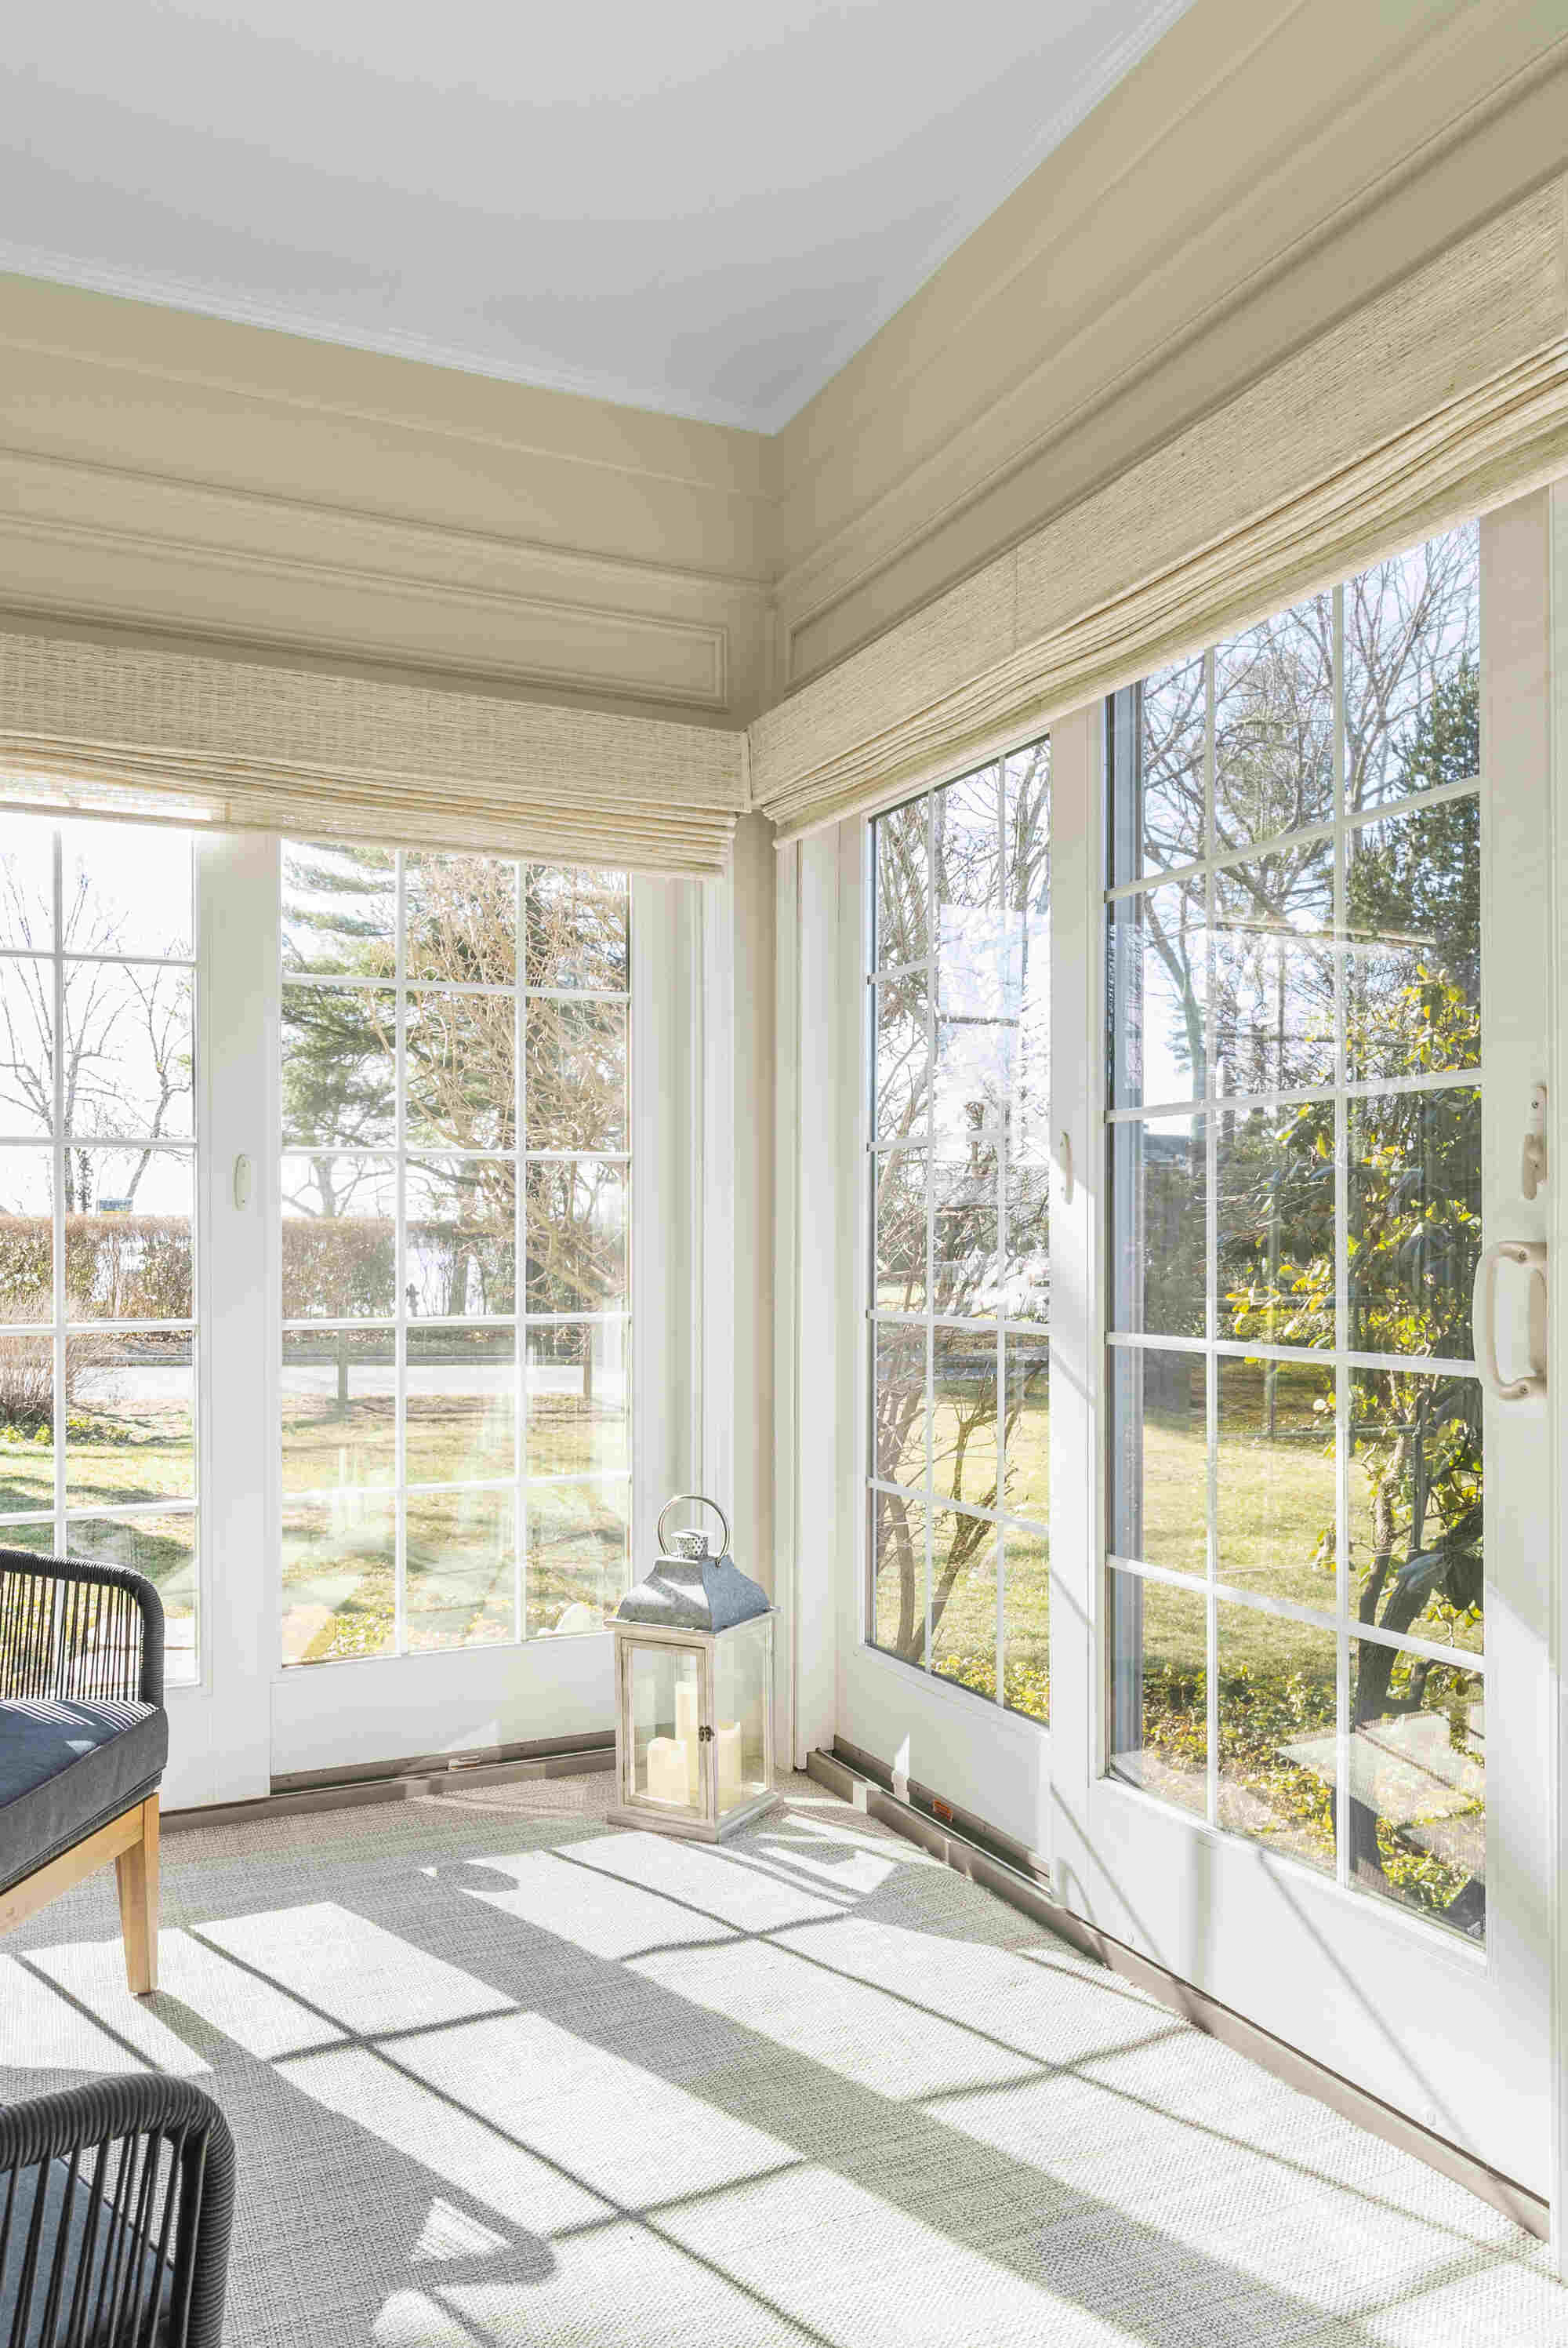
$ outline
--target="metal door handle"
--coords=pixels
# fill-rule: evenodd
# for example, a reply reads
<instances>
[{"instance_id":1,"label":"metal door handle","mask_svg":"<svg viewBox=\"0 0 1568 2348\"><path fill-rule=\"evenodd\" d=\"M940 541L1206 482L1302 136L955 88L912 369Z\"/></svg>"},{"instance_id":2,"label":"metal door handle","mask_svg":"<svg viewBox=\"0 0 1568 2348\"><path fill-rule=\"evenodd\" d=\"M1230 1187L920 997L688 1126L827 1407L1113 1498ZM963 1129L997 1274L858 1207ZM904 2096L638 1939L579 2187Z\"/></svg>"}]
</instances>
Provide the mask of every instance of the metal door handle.
<instances>
[{"instance_id":1,"label":"metal door handle","mask_svg":"<svg viewBox=\"0 0 1568 2348\"><path fill-rule=\"evenodd\" d=\"M1504 1241L1487 1246L1477 1265L1472 1292L1473 1343L1478 1371L1486 1392L1496 1401L1512 1403L1544 1395L1547 1389L1544 1336L1545 1304L1548 1294L1548 1249L1542 1241ZM1531 1370L1525 1376L1505 1380L1497 1361L1496 1287L1498 1266L1505 1261L1522 1266L1530 1273L1532 1289L1529 1320ZM1538 1325L1533 1288L1537 1278L1541 1284L1542 1311Z\"/></svg>"}]
</instances>

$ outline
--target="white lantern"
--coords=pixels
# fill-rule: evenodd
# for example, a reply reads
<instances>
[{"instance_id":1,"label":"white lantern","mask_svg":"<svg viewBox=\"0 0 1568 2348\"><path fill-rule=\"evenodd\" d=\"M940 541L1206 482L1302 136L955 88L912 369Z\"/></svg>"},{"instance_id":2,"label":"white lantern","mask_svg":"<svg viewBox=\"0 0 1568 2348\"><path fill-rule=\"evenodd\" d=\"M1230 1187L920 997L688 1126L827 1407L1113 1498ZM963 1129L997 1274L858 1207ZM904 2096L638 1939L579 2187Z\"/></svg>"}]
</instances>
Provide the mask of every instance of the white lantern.
<instances>
[{"instance_id":1,"label":"white lantern","mask_svg":"<svg viewBox=\"0 0 1568 2348\"><path fill-rule=\"evenodd\" d=\"M618 1801L610 1820L717 1842L774 1805L772 1609L762 1587L740 1570L729 1555L730 1527L722 1508L702 1496L682 1493L667 1504L658 1524L659 1558L649 1575L622 1599L615 1621ZM717 1558L702 1532L681 1532L666 1542L665 1525L672 1510L687 1500L712 1509L724 1529Z\"/></svg>"}]
</instances>

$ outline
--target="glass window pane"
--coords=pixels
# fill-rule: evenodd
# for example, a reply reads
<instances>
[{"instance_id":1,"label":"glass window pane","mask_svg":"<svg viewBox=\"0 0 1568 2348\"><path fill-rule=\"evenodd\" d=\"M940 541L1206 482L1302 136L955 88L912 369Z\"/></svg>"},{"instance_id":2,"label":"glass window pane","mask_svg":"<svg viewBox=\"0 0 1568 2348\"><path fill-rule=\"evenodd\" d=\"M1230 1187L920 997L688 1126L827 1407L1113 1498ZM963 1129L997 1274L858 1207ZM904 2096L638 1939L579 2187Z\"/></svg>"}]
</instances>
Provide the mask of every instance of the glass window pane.
<instances>
[{"instance_id":1,"label":"glass window pane","mask_svg":"<svg viewBox=\"0 0 1568 2348\"><path fill-rule=\"evenodd\" d=\"M1003 1647L1004 1700L1006 1705L1045 1725L1050 1719L1050 1598L1049 1540L1047 1535L1009 1525L1004 1530Z\"/></svg>"},{"instance_id":2,"label":"glass window pane","mask_svg":"<svg viewBox=\"0 0 1568 2348\"><path fill-rule=\"evenodd\" d=\"M63 927L60 943L67 953L97 953L166 959L190 957L194 950L192 840L189 833L158 826L111 822L64 824L61 828L63 868Z\"/></svg>"},{"instance_id":3,"label":"glass window pane","mask_svg":"<svg viewBox=\"0 0 1568 2348\"><path fill-rule=\"evenodd\" d=\"M1214 769L1216 852L1332 820L1334 810L1334 629L1332 595L1325 593L1296 608L1257 624L1218 648L1215 654Z\"/></svg>"},{"instance_id":4,"label":"glass window pane","mask_svg":"<svg viewBox=\"0 0 1568 2348\"><path fill-rule=\"evenodd\" d=\"M1120 1107L1168 1104L1203 1097L1206 1059L1207 947L1204 883L1189 880L1118 900L1109 909L1107 973L1107 1033L1111 1106Z\"/></svg>"},{"instance_id":5,"label":"glass window pane","mask_svg":"<svg viewBox=\"0 0 1568 2348\"><path fill-rule=\"evenodd\" d=\"M354 1489L333 1492L325 1498L288 1499L283 1509L282 1657L285 1664L337 1661L392 1653L395 1641L395 1500L394 1496Z\"/></svg>"},{"instance_id":6,"label":"glass window pane","mask_svg":"<svg viewBox=\"0 0 1568 2348\"><path fill-rule=\"evenodd\" d=\"M1049 1344L1047 1339L1009 1332L1004 1335L1005 1386L1004 1447L1005 1470L1002 1506L1009 1514L1047 1519L1049 1500Z\"/></svg>"},{"instance_id":7,"label":"glass window pane","mask_svg":"<svg viewBox=\"0 0 1568 2348\"><path fill-rule=\"evenodd\" d=\"M510 995L410 992L405 998L405 1073L406 1134L412 1144L439 1144L460 1149L510 1149L516 1147L516 1000Z\"/></svg>"},{"instance_id":8,"label":"glass window pane","mask_svg":"<svg viewBox=\"0 0 1568 2348\"><path fill-rule=\"evenodd\" d=\"M1473 521L1365 572L1345 586L1347 777L1351 811L1478 775L1480 765L1480 526Z\"/></svg>"},{"instance_id":9,"label":"glass window pane","mask_svg":"<svg viewBox=\"0 0 1568 2348\"><path fill-rule=\"evenodd\" d=\"M0 854L0 950L50 955L54 947L54 847L56 829L51 819L7 815Z\"/></svg>"},{"instance_id":10,"label":"glass window pane","mask_svg":"<svg viewBox=\"0 0 1568 2348\"><path fill-rule=\"evenodd\" d=\"M1478 1087L1457 1086L1444 1090L1374 1096L1351 1101L1348 1113L1348 1297L1352 1351L1468 1359L1472 1351L1470 1300L1481 1243L1481 1097Z\"/></svg>"},{"instance_id":11,"label":"glass window pane","mask_svg":"<svg viewBox=\"0 0 1568 2348\"><path fill-rule=\"evenodd\" d=\"M405 1302L410 1318L476 1317L511 1313L516 1308L516 1248L517 1168L510 1159L456 1159L410 1160L405 1176Z\"/></svg>"},{"instance_id":12,"label":"glass window pane","mask_svg":"<svg viewBox=\"0 0 1568 2348\"><path fill-rule=\"evenodd\" d=\"M999 763L985 767L933 794L933 860L939 964L966 963L974 945L988 946L997 934L1002 901L1000 877L1002 845L1001 768Z\"/></svg>"},{"instance_id":13,"label":"glass window pane","mask_svg":"<svg viewBox=\"0 0 1568 2348\"><path fill-rule=\"evenodd\" d=\"M977 1141L966 1149L938 1150L933 1167L932 1307L936 1314L948 1316L994 1315L999 1307L1001 1265L999 1246L999 1161L995 1144Z\"/></svg>"},{"instance_id":14,"label":"glass window pane","mask_svg":"<svg viewBox=\"0 0 1568 2348\"><path fill-rule=\"evenodd\" d=\"M876 819L873 828L876 881L873 968L881 968L922 961L929 954L929 800L924 797Z\"/></svg>"},{"instance_id":15,"label":"glass window pane","mask_svg":"<svg viewBox=\"0 0 1568 2348\"><path fill-rule=\"evenodd\" d=\"M517 1379L515 1332L508 1327L411 1327L407 1335L405 1404L405 1480L409 1485L458 1483L511 1476L516 1465Z\"/></svg>"},{"instance_id":16,"label":"glass window pane","mask_svg":"<svg viewBox=\"0 0 1568 2348\"><path fill-rule=\"evenodd\" d=\"M1206 1808L1207 1730L1206 1602L1204 1596L1113 1570L1109 1572L1110 1689L1110 1773L1159 1798L1203 1815Z\"/></svg>"},{"instance_id":17,"label":"glass window pane","mask_svg":"<svg viewBox=\"0 0 1568 2348\"><path fill-rule=\"evenodd\" d=\"M534 865L527 868L527 985L551 990L580 989L599 993L624 993L630 988L630 893L627 876L621 872L561 869Z\"/></svg>"},{"instance_id":18,"label":"glass window pane","mask_svg":"<svg viewBox=\"0 0 1568 2348\"><path fill-rule=\"evenodd\" d=\"M874 1304L879 1311L920 1312L927 1302L927 1186L928 1152L898 1150L876 1157L872 1161L876 1189L873 1205L875 1237Z\"/></svg>"},{"instance_id":19,"label":"glass window pane","mask_svg":"<svg viewBox=\"0 0 1568 2348\"><path fill-rule=\"evenodd\" d=\"M530 1312L569 1314L624 1310L629 1301L626 1232L626 1168L613 1164L566 1160L531 1162L528 1169L528 1307Z\"/></svg>"},{"instance_id":20,"label":"glass window pane","mask_svg":"<svg viewBox=\"0 0 1568 2348\"><path fill-rule=\"evenodd\" d=\"M193 1159L189 1152L120 1150L78 1148L66 1152L66 1313L68 1320L188 1320L193 1314L192 1251Z\"/></svg>"},{"instance_id":21,"label":"glass window pane","mask_svg":"<svg viewBox=\"0 0 1568 2348\"><path fill-rule=\"evenodd\" d=\"M983 1519L938 1507L932 1516L931 1668L936 1673L990 1699L995 1699L997 1669L999 1534L996 1527Z\"/></svg>"},{"instance_id":22,"label":"glass window pane","mask_svg":"<svg viewBox=\"0 0 1568 2348\"><path fill-rule=\"evenodd\" d=\"M395 974L396 957L396 862L393 850L337 845L306 845L286 842L282 850L282 908L284 971L390 979Z\"/></svg>"},{"instance_id":23,"label":"glass window pane","mask_svg":"<svg viewBox=\"0 0 1568 2348\"><path fill-rule=\"evenodd\" d=\"M405 1503L406 1643L410 1652L510 1642L516 1636L514 1496L508 1490L477 1488L451 1493L411 1493Z\"/></svg>"},{"instance_id":24,"label":"glass window pane","mask_svg":"<svg viewBox=\"0 0 1568 2348\"><path fill-rule=\"evenodd\" d=\"M1205 1361L1203 1354L1115 1346L1107 1349L1112 1429L1110 1512L1111 1545L1116 1555L1200 1576L1207 1575L1208 1461Z\"/></svg>"},{"instance_id":25,"label":"glass window pane","mask_svg":"<svg viewBox=\"0 0 1568 2348\"><path fill-rule=\"evenodd\" d=\"M927 1464L927 1334L925 1328L878 1323L874 1333L873 1475L883 1482L924 1487Z\"/></svg>"},{"instance_id":26,"label":"glass window pane","mask_svg":"<svg viewBox=\"0 0 1568 2348\"><path fill-rule=\"evenodd\" d=\"M391 1331L384 1328L290 1331L284 1333L282 1383L282 1485L286 1494L393 1484L396 1472L396 1392L395 1340Z\"/></svg>"},{"instance_id":27,"label":"glass window pane","mask_svg":"<svg viewBox=\"0 0 1568 2348\"><path fill-rule=\"evenodd\" d=\"M997 1508L998 1444L998 1334L994 1329L957 1330L939 1326L933 1332L933 1382L931 1431L934 1487L937 1496L989 1509Z\"/></svg>"},{"instance_id":28,"label":"glass window pane","mask_svg":"<svg viewBox=\"0 0 1568 2348\"><path fill-rule=\"evenodd\" d=\"M408 980L513 987L517 975L518 867L489 855L409 853L405 860L405 973Z\"/></svg>"},{"instance_id":29,"label":"glass window pane","mask_svg":"<svg viewBox=\"0 0 1568 2348\"><path fill-rule=\"evenodd\" d=\"M1219 1117L1216 1142L1217 1271L1216 1316L1218 1335L1274 1344L1326 1347L1335 1344L1335 1109L1331 1098L1296 1106L1225 1113Z\"/></svg>"},{"instance_id":30,"label":"glass window pane","mask_svg":"<svg viewBox=\"0 0 1568 2348\"><path fill-rule=\"evenodd\" d=\"M922 971L908 975L878 981L872 987L872 1014L875 1023L873 1134L879 1144L923 1137L928 1128L931 1094L931 1059L927 980Z\"/></svg>"},{"instance_id":31,"label":"glass window pane","mask_svg":"<svg viewBox=\"0 0 1568 2348\"><path fill-rule=\"evenodd\" d=\"M1360 1622L1479 1653L1484 1644L1483 1447L1481 1387L1474 1379L1390 1371L1354 1373L1351 1384L1351 1459L1349 1487L1350 1601Z\"/></svg>"},{"instance_id":32,"label":"glass window pane","mask_svg":"<svg viewBox=\"0 0 1568 2348\"><path fill-rule=\"evenodd\" d=\"M1006 1319L1045 1325L1049 1322L1050 1292L1050 1168L1048 1163L1022 1163L1009 1157L1006 1178L1006 1245L999 1310Z\"/></svg>"},{"instance_id":33,"label":"glass window pane","mask_svg":"<svg viewBox=\"0 0 1568 2348\"><path fill-rule=\"evenodd\" d=\"M1352 1082L1436 1073L1480 1064L1480 814L1478 798L1465 798L1360 826L1348 835L1347 879L1347 1076Z\"/></svg>"},{"instance_id":34,"label":"glass window pane","mask_svg":"<svg viewBox=\"0 0 1568 2348\"><path fill-rule=\"evenodd\" d=\"M1314 1365L1221 1356L1218 1362L1216 1510L1217 1579L1235 1588L1257 1591L1333 1612L1336 1608L1336 1387L1333 1369Z\"/></svg>"},{"instance_id":35,"label":"glass window pane","mask_svg":"<svg viewBox=\"0 0 1568 2348\"><path fill-rule=\"evenodd\" d=\"M54 1380L56 1341L51 1330L0 1336L0 1512L53 1509L55 1503L55 1401Z\"/></svg>"},{"instance_id":36,"label":"glass window pane","mask_svg":"<svg viewBox=\"0 0 1568 2348\"><path fill-rule=\"evenodd\" d=\"M1147 677L1136 691L1132 737L1124 745L1130 788L1118 793L1109 811L1109 879L1113 886L1201 860L1204 853L1204 762L1207 724L1206 658L1200 654Z\"/></svg>"},{"instance_id":37,"label":"glass window pane","mask_svg":"<svg viewBox=\"0 0 1568 2348\"><path fill-rule=\"evenodd\" d=\"M1112 1202L1111 1260L1112 1326L1123 1332L1202 1336L1206 1328L1205 1262L1207 1182L1204 1117L1187 1115L1119 1122L1109 1129Z\"/></svg>"},{"instance_id":38,"label":"glass window pane","mask_svg":"<svg viewBox=\"0 0 1568 2348\"><path fill-rule=\"evenodd\" d=\"M617 1152L628 1148L628 1008L624 1004L534 998L528 1003L526 1023L527 1146L531 1150Z\"/></svg>"},{"instance_id":39,"label":"glass window pane","mask_svg":"<svg viewBox=\"0 0 1568 2348\"><path fill-rule=\"evenodd\" d=\"M1475 1940L1484 1939L1486 1913L1485 1736L1483 1683L1479 1672L1439 1663L1364 1640L1352 1643L1353 1700L1349 1800L1350 1877L1355 1888L1404 1904Z\"/></svg>"},{"instance_id":40,"label":"glass window pane","mask_svg":"<svg viewBox=\"0 0 1568 2348\"><path fill-rule=\"evenodd\" d=\"M961 1140L973 1134L999 1132L1013 1089L1013 1061L1018 1028L1016 989L1009 989L999 973L999 965L1006 957L1016 959L1016 948L998 946L991 973L970 969L964 975L974 984L968 1009L954 1014L939 1006L936 1022L932 1088L932 1112L936 1134L946 1140Z\"/></svg>"},{"instance_id":41,"label":"glass window pane","mask_svg":"<svg viewBox=\"0 0 1568 2348\"><path fill-rule=\"evenodd\" d=\"M622 1480L530 1484L528 1488L527 1600L528 1635L575 1635L604 1629L629 1585L630 1543L630 1488Z\"/></svg>"},{"instance_id":42,"label":"glass window pane","mask_svg":"<svg viewBox=\"0 0 1568 2348\"><path fill-rule=\"evenodd\" d=\"M124 1568L147 1577L157 1588L164 1613L166 1677L176 1684L197 1678L198 1532L196 1514L171 1512L116 1517L96 1516L72 1517L67 1524L66 1550L70 1556Z\"/></svg>"},{"instance_id":43,"label":"glass window pane","mask_svg":"<svg viewBox=\"0 0 1568 2348\"><path fill-rule=\"evenodd\" d=\"M53 1155L48 1149L5 1148L0 1148L0 1323L19 1324L53 1322Z\"/></svg>"},{"instance_id":44,"label":"glass window pane","mask_svg":"<svg viewBox=\"0 0 1568 2348\"><path fill-rule=\"evenodd\" d=\"M628 1374L629 1323L618 1322L532 1327L528 1334L527 1408L528 1463L532 1473L541 1476L630 1472L631 1463Z\"/></svg>"},{"instance_id":45,"label":"glass window pane","mask_svg":"<svg viewBox=\"0 0 1568 2348\"><path fill-rule=\"evenodd\" d=\"M55 1531L54 1518L50 1517L29 1521L5 1520L0 1533L0 1541L6 1547L22 1550L37 1556L54 1556L59 1546Z\"/></svg>"},{"instance_id":46,"label":"glass window pane","mask_svg":"<svg viewBox=\"0 0 1568 2348\"><path fill-rule=\"evenodd\" d=\"M64 969L66 1055L65 1130L75 1137L181 1139L192 1134L194 1053L191 973L147 963L67 963Z\"/></svg>"},{"instance_id":47,"label":"glass window pane","mask_svg":"<svg viewBox=\"0 0 1568 2348\"><path fill-rule=\"evenodd\" d=\"M395 1060L396 996L392 989L287 984L282 991L282 1095L284 1144L364 1146L394 1142L396 1129Z\"/></svg>"},{"instance_id":48,"label":"glass window pane","mask_svg":"<svg viewBox=\"0 0 1568 2348\"><path fill-rule=\"evenodd\" d=\"M1005 812L1003 901L1013 922L1041 941L1049 937L1050 805L1050 743L1047 737L1005 758L1003 779Z\"/></svg>"},{"instance_id":49,"label":"glass window pane","mask_svg":"<svg viewBox=\"0 0 1568 2348\"><path fill-rule=\"evenodd\" d=\"M871 1521L871 1643L915 1664L925 1661L927 1508L921 1496L873 1491L868 1495Z\"/></svg>"},{"instance_id":50,"label":"glass window pane","mask_svg":"<svg viewBox=\"0 0 1568 2348\"><path fill-rule=\"evenodd\" d=\"M1218 1823L1225 1828L1333 1875L1337 1865L1335 1807L1337 1692L1337 1642L1334 1632L1221 1601L1217 1608Z\"/></svg>"},{"instance_id":51,"label":"glass window pane","mask_svg":"<svg viewBox=\"0 0 1568 2348\"><path fill-rule=\"evenodd\" d=\"M193 1498L195 1488L195 1382L190 1336L159 1332L128 1343L72 1334L64 1339L67 1412L67 1506L120 1507Z\"/></svg>"},{"instance_id":52,"label":"glass window pane","mask_svg":"<svg viewBox=\"0 0 1568 2348\"><path fill-rule=\"evenodd\" d=\"M1216 1077L1222 1094L1263 1093L1332 1084L1336 1070L1332 842L1320 841L1281 849L1266 858L1227 868L1215 876L1214 996Z\"/></svg>"},{"instance_id":53,"label":"glass window pane","mask_svg":"<svg viewBox=\"0 0 1568 2348\"><path fill-rule=\"evenodd\" d=\"M396 1272L396 1169L389 1160L322 1155L284 1157L281 1165L282 1312L284 1320L381 1318L394 1312Z\"/></svg>"},{"instance_id":54,"label":"glass window pane","mask_svg":"<svg viewBox=\"0 0 1568 2348\"><path fill-rule=\"evenodd\" d=\"M55 1124L55 963L51 960L0 960L0 1133L15 1138L52 1135ZM5 885L4 869L0 866L0 889Z\"/></svg>"}]
</instances>

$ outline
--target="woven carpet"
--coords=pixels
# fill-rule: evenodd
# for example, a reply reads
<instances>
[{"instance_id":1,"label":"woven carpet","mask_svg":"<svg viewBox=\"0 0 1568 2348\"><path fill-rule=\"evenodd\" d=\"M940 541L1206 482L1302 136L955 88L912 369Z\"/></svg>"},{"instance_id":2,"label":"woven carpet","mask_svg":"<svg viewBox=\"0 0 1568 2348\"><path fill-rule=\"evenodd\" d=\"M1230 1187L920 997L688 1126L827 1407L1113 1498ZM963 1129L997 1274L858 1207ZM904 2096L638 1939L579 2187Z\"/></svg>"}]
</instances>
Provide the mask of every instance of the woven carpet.
<instances>
[{"instance_id":1,"label":"woven carpet","mask_svg":"<svg viewBox=\"0 0 1568 2348\"><path fill-rule=\"evenodd\" d=\"M1052 2348L1563 2348L1568 2304L1537 2246L1459 2188L1279 2084L802 1777L786 1782L786 1805L722 1851L607 1828L610 1776L590 1776L166 1836L161 1990L140 2005L124 1989L111 1869L0 1944L0 2095L10 2099L95 2075L152 2066L199 2079L226 2107L241 2158L228 2336L237 2348L743 2348L784 2343L871 2348L1052 2343Z\"/></svg>"}]
</instances>

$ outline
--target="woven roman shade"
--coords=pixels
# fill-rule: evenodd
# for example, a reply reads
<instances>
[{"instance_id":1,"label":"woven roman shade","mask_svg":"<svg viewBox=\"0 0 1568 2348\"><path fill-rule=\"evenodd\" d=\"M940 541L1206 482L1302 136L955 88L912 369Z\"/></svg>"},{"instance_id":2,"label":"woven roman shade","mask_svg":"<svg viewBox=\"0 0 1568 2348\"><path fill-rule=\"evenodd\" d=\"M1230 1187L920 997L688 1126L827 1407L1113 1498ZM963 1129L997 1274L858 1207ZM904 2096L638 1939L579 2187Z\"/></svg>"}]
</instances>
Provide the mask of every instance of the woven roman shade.
<instances>
[{"instance_id":1,"label":"woven roman shade","mask_svg":"<svg viewBox=\"0 0 1568 2348\"><path fill-rule=\"evenodd\" d=\"M753 798L786 839L883 805L1314 591L1568 470L1568 311L1564 183L1554 183L1378 298L963 582L765 714L751 730Z\"/></svg>"},{"instance_id":2,"label":"woven roman shade","mask_svg":"<svg viewBox=\"0 0 1568 2348\"><path fill-rule=\"evenodd\" d=\"M473 850L564 862L705 875L725 868L736 815L746 806L744 737L733 732L126 644L0 631L0 808L49 803L229 829Z\"/></svg>"}]
</instances>

